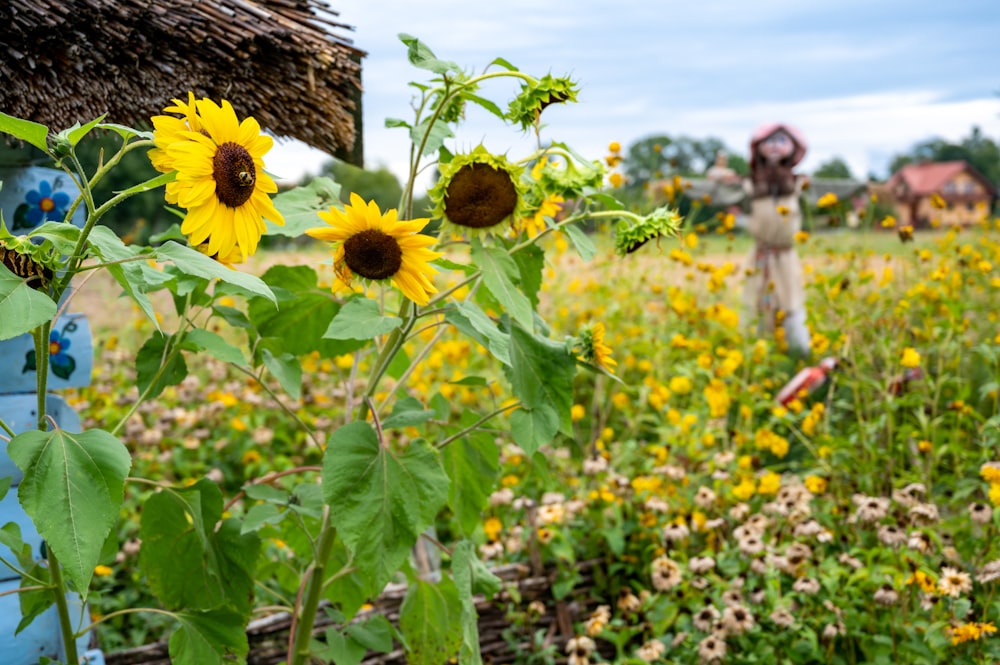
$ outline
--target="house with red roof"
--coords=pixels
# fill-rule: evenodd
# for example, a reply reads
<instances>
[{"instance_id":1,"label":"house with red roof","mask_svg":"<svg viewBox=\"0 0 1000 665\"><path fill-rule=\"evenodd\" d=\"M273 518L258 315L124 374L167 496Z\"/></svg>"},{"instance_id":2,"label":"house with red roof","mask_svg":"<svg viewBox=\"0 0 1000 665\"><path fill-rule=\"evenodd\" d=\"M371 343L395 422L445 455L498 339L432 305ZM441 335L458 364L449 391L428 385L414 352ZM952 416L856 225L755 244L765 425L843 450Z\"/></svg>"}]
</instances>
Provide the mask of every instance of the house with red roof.
<instances>
[{"instance_id":1,"label":"house with red roof","mask_svg":"<svg viewBox=\"0 0 1000 665\"><path fill-rule=\"evenodd\" d=\"M899 169L884 186L895 208L898 226L912 225L915 229L951 225L966 225L978 222L991 211L997 195L996 187L968 162L960 160L943 162L925 162L909 164Z\"/></svg>"}]
</instances>

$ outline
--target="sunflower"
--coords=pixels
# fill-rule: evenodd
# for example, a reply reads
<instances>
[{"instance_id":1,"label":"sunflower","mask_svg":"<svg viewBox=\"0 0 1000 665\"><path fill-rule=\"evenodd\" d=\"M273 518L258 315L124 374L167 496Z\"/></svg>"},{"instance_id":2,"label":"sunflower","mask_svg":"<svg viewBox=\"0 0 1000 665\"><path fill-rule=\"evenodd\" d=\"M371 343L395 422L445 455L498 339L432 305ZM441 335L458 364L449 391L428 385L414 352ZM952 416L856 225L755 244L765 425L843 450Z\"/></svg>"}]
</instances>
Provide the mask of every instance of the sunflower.
<instances>
[{"instance_id":1,"label":"sunflower","mask_svg":"<svg viewBox=\"0 0 1000 665\"><path fill-rule=\"evenodd\" d=\"M366 204L359 195L352 193L343 213L334 207L317 215L330 226L305 230L308 236L335 243L334 268L337 275L343 282L349 284L353 275L372 281L390 280L407 298L420 305L427 305L431 294L438 292L430 279L437 271L428 263L442 255L427 248L436 242L434 238L419 233L430 220L425 218L403 221L397 219L397 211L391 208L383 215L374 200Z\"/></svg>"},{"instance_id":2,"label":"sunflower","mask_svg":"<svg viewBox=\"0 0 1000 665\"><path fill-rule=\"evenodd\" d=\"M167 173L176 169L165 147L175 142L188 140L186 133L190 131L200 132L202 128L201 122L197 114L194 93L189 91L187 103L177 99L172 100L174 105L165 107L164 111L168 113L177 113L184 117L177 117L169 115L154 116L152 120L154 128L154 142L157 147L147 153L153 166L160 172Z\"/></svg>"},{"instance_id":3,"label":"sunflower","mask_svg":"<svg viewBox=\"0 0 1000 665\"><path fill-rule=\"evenodd\" d=\"M520 181L523 169L517 165L509 163L505 157L490 154L482 145L470 153L456 156L449 162L441 166L441 176L429 195L436 206L433 214L441 217L451 224L454 230L484 233L499 231L502 224L520 218L523 205L523 186Z\"/></svg>"},{"instance_id":4,"label":"sunflower","mask_svg":"<svg viewBox=\"0 0 1000 665\"><path fill-rule=\"evenodd\" d=\"M534 238L547 229L546 218L555 219L562 209L565 199L561 196L557 194L547 196L539 205L533 216L522 218L520 223L521 229L530 238Z\"/></svg>"},{"instance_id":5,"label":"sunflower","mask_svg":"<svg viewBox=\"0 0 1000 665\"><path fill-rule=\"evenodd\" d=\"M603 322L597 322L582 331L580 340L581 352L580 359L586 362L591 362L613 374L617 362L611 356L612 350L605 342L605 327Z\"/></svg>"},{"instance_id":6,"label":"sunflower","mask_svg":"<svg viewBox=\"0 0 1000 665\"><path fill-rule=\"evenodd\" d=\"M156 158L161 166L176 169L178 177L166 186L166 201L188 209L181 230L194 246L206 244L205 252L210 255L232 256L237 248L242 261L254 253L265 229L264 217L281 226L285 222L268 195L277 191L276 183L263 171L262 156L273 146L273 138L261 134L259 122L249 117L240 122L229 102L223 101L221 107L209 99L195 101L195 114L190 114L190 105L178 104L177 108L186 113L189 130L181 131L176 124L163 121L160 136L166 156Z\"/></svg>"}]
</instances>

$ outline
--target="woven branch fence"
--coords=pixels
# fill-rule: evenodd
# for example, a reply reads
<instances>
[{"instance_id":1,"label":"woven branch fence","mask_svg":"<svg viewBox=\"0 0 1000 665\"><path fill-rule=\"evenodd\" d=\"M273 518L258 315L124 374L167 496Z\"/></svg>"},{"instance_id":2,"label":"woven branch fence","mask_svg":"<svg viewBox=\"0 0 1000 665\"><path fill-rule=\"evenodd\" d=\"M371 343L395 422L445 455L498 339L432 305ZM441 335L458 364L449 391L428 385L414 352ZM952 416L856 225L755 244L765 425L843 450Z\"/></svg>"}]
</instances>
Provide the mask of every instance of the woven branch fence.
<instances>
[{"instance_id":1,"label":"woven branch fence","mask_svg":"<svg viewBox=\"0 0 1000 665\"><path fill-rule=\"evenodd\" d=\"M506 614L515 587L520 599L520 606L525 607L534 600L545 604L546 611L532 626L532 632L542 629L546 630L547 641L562 650L567 640L573 636L573 624L592 609L593 574L597 561L579 563L576 570L581 574L570 595L557 601L551 594L557 571L551 570L535 575L526 564L511 564L492 570L504 582L504 589L491 600L481 597L476 597L476 606L479 617L480 649L484 662L497 664L511 662L515 652L503 634L510 625ZM275 665L286 659L291 617L283 612L250 622L247 632L250 649L247 660L248 665ZM164 641L105 655L106 665L170 665L167 643ZM376 614L382 614L397 627L400 608L406 593L406 584L389 585L372 604L372 608L359 613L353 621L363 621ZM361 665L401 665L407 662L403 650L396 650L386 654L369 652ZM321 613L315 624L314 636L321 641L326 628L333 623ZM520 649L529 649L527 641L514 646Z\"/></svg>"}]
</instances>

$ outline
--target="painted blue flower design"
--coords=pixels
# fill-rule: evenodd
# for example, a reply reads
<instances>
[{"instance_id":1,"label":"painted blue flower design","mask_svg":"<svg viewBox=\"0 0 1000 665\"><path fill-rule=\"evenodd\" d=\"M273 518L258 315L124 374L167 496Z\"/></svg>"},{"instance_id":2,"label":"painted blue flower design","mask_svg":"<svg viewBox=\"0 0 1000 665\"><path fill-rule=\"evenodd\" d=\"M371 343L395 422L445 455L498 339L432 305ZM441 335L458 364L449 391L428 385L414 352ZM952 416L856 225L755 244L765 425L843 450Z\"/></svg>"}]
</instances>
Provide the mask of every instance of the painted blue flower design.
<instances>
[{"instance_id":1,"label":"painted blue flower design","mask_svg":"<svg viewBox=\"0 0 1000 665\"><path fill-rule=\"evenodd\" d=\"M69 380L78 365L73 356L67 353L71 345L71 340L68 334L77 331L78 325L70 320L59 332L54 330L50 333L49 346L49 368L52 374L61 379ZM31 349L26 353L25 364L21 373L37 371L37 366L35 350Z\"/></svg>"},{"instance_id":2,"label":"painted blue flower design","mask_svg":"<svg viewBox=\"0 0 1000 665\"><path fill-rule=\"evenodd\" d=\"M25 200L29 207L25 212L25 219L34 227L46 221L61 221L65 217L66 211L70 203L70 197L67 193L59 191L53 192L51 184L46 179L39 182L38 189L29 191L25 196Z\"/></svg>"},{"instance_id":3,"label":"painted blue flower design","mask_svg":"<svg viewBox=\"0 0 1000 665\"><path fill-rule=\"evenodd\" d=\"M54 368L64 368L76 363L72 359L66 352L71 347L71 341L68 337L64 337L60 331L52 331L50 335L49 347L50 361Z\"/></svg>"}]
</instances>

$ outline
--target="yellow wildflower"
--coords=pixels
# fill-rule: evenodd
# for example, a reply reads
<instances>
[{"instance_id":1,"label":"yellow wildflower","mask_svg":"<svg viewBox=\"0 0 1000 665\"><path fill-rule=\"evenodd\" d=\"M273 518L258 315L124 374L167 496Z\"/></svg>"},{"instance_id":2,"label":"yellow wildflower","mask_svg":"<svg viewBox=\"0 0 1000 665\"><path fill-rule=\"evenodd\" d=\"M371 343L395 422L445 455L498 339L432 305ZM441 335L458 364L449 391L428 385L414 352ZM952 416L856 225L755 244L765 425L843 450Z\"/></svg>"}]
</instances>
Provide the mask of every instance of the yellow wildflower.
<instances>
[{"instance_id":1,"label":"yellow wildflower","mask_svg":"<svg viewBox=\"0 0 1000 665\"><path fill-rule=\"evenodd\" d=\"M828 192L818 199L817 206L820 208L826 208L834 206L838 203L838 198L835 193Z\"/></svg>"},{"instance_id":2,"label":"yellow wildflower","mask_svg":"<svg viewBox=\"0 0 1000 665\"><path fill-rule=\"evenodd\" d=\"M826 490L828 482L826 478L814 475L809 475L804 480L805 487L813 494L822 494Z\"/></svg>"},{"instance_id":3,"label":"yellow wildflower","mask_svg":"<svg viewBox=\"0 0 1000 665\"><path fill-rule=\"evenodd\" d=\"M502 523L497 517L490 517L483 523L483 529L486 536L490 541L496 541L502 529Z\"/></svg>"},{"instance_id":4,"label":"yellow wildflower","mask_svg":"<svg viewBox=\"0 0 1000 665\"><path fill-rule=\"evenodd\" d=\"M712 379L704 389L703 393L708 403L711 417L716 418L725 416L729 409L730 405L730 396L727 386L720 379Z\"/></svg>"},{"instance_id":5,"label":"yellow wildflower","mask_svg":"<svg viewBox=\"0 0 1000 665\"><path fill-rule=\"evenodd\" d=\"M919 367L921 360L920 353L911 347L906 347L903 351L901 361L902 367L913 368Z\"/></svg>"},{"instance_id":6,"label":"yellow wildflower","mask_svg":"<svg viewBox=\"0 0 1000 665\"><path fill-rule=\"evenodd\" d=\"M753 496L756 491L756 484L752 478L747 477L742 479L740 483L732 489L732 493L735 498L742 501L747 500Z\"/></svg>"},{"instance_id":7,"label":"yellow wildflower","mask_svg":"<svg viewBox=\"0 0 1000 665\"><path fill-rule=\"evenodd\" d=\"M781 484L781 476L778 474L767 470L760 478L759 482L758 493L761 494L776 494L780 488Z\"/></svg>"}]
</instances>

